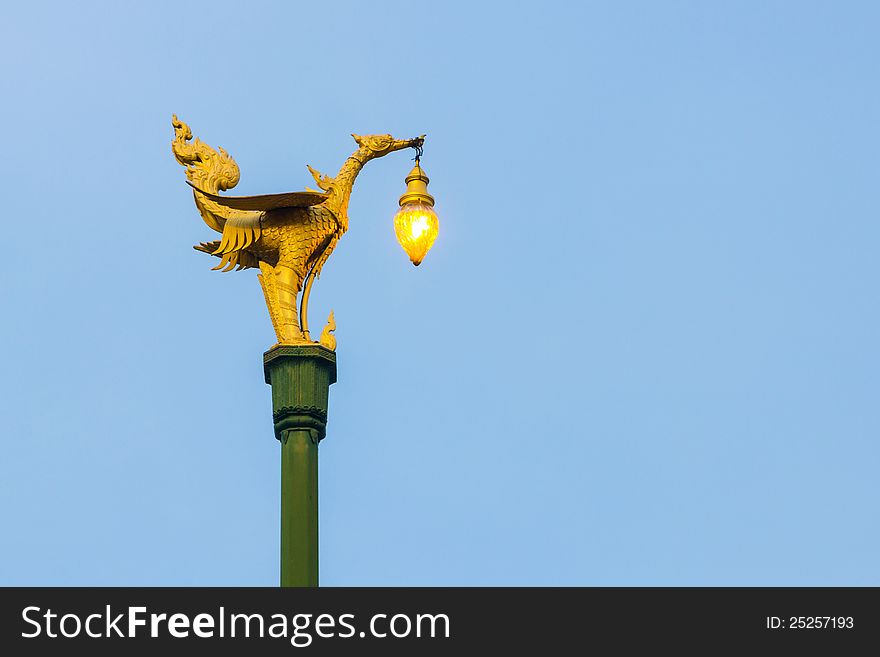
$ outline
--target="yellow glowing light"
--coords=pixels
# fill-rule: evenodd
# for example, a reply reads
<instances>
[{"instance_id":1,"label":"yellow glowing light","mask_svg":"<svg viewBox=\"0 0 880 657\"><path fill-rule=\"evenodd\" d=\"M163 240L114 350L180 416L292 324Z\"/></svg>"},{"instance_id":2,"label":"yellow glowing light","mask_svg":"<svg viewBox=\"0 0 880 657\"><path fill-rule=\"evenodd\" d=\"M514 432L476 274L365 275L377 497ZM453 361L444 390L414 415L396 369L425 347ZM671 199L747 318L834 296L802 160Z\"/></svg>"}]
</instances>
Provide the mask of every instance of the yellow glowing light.
<instances>
[{"instance_id":1,"label":"yellow glowing light","mask_svg":"<svg viewBox=\"0 0 880 657\"><path fill-rule=\"evenodd\" d=\"M420 214L412 220L410 227L411 235L411 239L416 240L429 228L429 222L428 217L422 214Z\"/></svg>"},{"instance_id":2,"label":"yellow glowing light","mask_svg":"<svg viewBox=\"0 0 880 657\"><path fill-rule=\"evenodd\" d=\"M439 221L437 215L428 204L417 202L410 202L403 205L394 217L394 223L395 231L398 241L409 256L413 264L417 266L421 263L437 237L439 228Z\"/></svg>"},{"instance_id":3,"label":"yellow glowing light","mask_svg":"<svg viewBox=\"0 0 880 657\"><path fill-rule=\"evenodd\" d=\"M437 215L433 209L434 201L427 188L429 181L417 158L422 153L419 149L415 165L405 179L407 185L406 190L399 200L400 208L394 218L394 225L397 238L415 266L420 264L438 236L439 222Z\"/></svg>"}]
</instances>

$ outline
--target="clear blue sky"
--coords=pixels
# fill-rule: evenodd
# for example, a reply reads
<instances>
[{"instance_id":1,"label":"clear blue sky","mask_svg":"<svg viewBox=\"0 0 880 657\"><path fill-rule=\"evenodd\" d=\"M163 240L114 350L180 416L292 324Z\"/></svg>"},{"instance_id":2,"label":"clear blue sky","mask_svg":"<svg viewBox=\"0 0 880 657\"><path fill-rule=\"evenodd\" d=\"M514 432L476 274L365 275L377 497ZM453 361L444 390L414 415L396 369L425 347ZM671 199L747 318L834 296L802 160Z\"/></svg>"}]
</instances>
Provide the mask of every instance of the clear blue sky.
<instances>
[{"instance_id":1,"label":"clear blue sky","mask_svg":"<svg viewBox=\"0 0 880 657\"><path fill-rule=\"evenodd\" d=\"M441 219L441 235L423 265L415 270L395 241L391 221L410 163L403 152L372 162L357 180L350 209L351 227L311 295L313 324L336 311L340 381L332 388L328 438L320 445L321 575L325 585L880 585L880 306L880 162L880 10L875 2L751 2L363 3L16 3L0 19L3 226L0 397L0 584L275 585L278 571L279 447L272 435L270 393L262 378L261 355L274 338L254 271L220 274L191 245L216 235L200 221L170 147L173 111L205 142L228 149L243 170L238 194L298 190L311 183L305 164L333 173L355 147L348 133L428 134L424 160Z\"/></svg>"}]
</instances>

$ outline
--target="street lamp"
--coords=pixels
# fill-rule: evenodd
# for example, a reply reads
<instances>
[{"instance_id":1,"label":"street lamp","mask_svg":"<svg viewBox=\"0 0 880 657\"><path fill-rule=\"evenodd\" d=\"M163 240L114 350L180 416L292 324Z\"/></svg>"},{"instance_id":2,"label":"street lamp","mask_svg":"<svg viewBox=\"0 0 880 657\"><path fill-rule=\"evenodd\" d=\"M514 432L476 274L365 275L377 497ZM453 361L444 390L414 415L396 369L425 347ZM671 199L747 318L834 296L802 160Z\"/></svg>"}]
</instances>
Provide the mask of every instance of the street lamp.
<instances>
[{"instance_id":1,"label":"street lamp","mask_svg":"<svg viewBox=\"0 0 880 657\"><path fill-rule=\"evenodd\" d=\"M433 244L438 234L439 220L433 209L434 199L427 191L428 178L420 166L421 147L417 152L415 166L405 179L407 186L405 193L400 197L399 203L401 207L394 217L394 225L397 238L415 266L420 264Z\"/></svg>"},{"instance_id":2,"label":"street lamp","mask_svg":"<svg viewBox=\"0 0 880 657\"><path fill-rule=\"evenodd\" d=\"M172 153L185 168L197 209L205 223L222 237L193 247L221 259L215 269L226 271L256 268L278 342L263 355L265 380L272 388L274 434L281 444L281 586L318 586L318 445L326 432L329 386L336 382L335 323L332 311L318 341L311 340L308 324L308 302L312 285L349 225L347 210L354 181L366 162L399 150L414 147L416 164L406 179L407 187L394 220L396 236L415 266L421 263L436 238L439 225L432 196L427 191L428 179L420 165L424 136L406 140L395 139L390 135L352 135L358 147L333 178L308 167L319 188L287 193L238 197L218 194L237 185L240 175L237 163L222 149L215 149L194 138L189 127L173 115Z\"/></svg>"}]
</instances>

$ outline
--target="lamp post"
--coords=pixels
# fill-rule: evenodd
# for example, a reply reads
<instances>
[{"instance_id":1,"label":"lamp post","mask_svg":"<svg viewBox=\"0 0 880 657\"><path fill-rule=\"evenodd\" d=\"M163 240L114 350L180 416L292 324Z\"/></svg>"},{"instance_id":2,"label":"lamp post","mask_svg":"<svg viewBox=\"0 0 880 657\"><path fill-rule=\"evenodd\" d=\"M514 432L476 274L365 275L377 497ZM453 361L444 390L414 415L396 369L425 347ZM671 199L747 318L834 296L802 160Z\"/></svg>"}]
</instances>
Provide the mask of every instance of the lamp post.
<instances>
[{"instance_id":1,"label":"lamp post","mask_svg":"<svg viewBox=\"0 0 880 657\"><path fill-rule=\"evenodd\" d=\"M280 345L264 353L265 381L272 386L273 419L275 435L281 444L281 557L280 566L281 586L318 586L318 443L325 436L328 407L329 386L336 382L336 360L334 352L319 344L315 345Z\"/></svg>"},{"instance_id":2,"label":"lamp post","mask_svg":"<svg viewBox=\"0 0 880 657\"><path fill-rule=\"evenodd\" d=\"M425 136L401 141L389 135L353 136L358 147L332 178L308 166L319 190L242 197L219 195L239 183L239 165L222 149L215 149L194 138L188 126L173 115L172 152L179 163L184 166L197 209L206 224L221 235L220 239L195 245L194 249L221 258L216 268L225 271L256 268L278 342L263 354L265 382L271 385L274 432L281 445L281 530L280 579L282 587L318 587L318 445L326 434L329 388L336 380L335 321L332 311L318 341L311 340L308 322L308 301L313 283L348 227L347 209L354 181L366 162L399 150L414 147L416 164L406 179L407 187L393 221L396 236L416 267L421 263L437 236L438 222L433 199L427 190L428 179L419 165Z\"/></svg>"}]
</instances>

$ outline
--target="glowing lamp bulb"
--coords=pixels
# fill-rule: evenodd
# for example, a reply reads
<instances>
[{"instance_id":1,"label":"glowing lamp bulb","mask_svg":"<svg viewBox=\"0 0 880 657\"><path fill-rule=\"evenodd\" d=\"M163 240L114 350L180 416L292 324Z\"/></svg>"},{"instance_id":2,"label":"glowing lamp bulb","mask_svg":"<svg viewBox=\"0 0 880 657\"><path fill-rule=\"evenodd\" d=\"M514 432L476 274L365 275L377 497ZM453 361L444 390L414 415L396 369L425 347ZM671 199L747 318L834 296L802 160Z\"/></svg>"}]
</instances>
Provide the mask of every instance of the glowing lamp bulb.
<instances>
[{"instance_id":1,"label":"glowing lamp bulb","mask_svg":"<svg viewBox=\"0 0 880 657\"><path fill-rule=\"evenodd\" d=\"M407 190L400 198L400 209L394 217L394 225L396 237L414 265L418 267L433 244L438 234L439 226L439 218L433 209L434 199L427 191L428 180L418 162L406 178Z\"/></svg>"},{"instance_id":2,"label":"glowing lamp bulb","mask_svg":"<svg viewBox=\"0 0 880 657\"><path fill-rule=\"evenodd\" d=\"M413 264L417 266L421 263L438 235L439 221L437 216L433 209L425 203L405 203L394 217L394 227L398 241L408 255Z\"/></svg>"}]
</instances>

